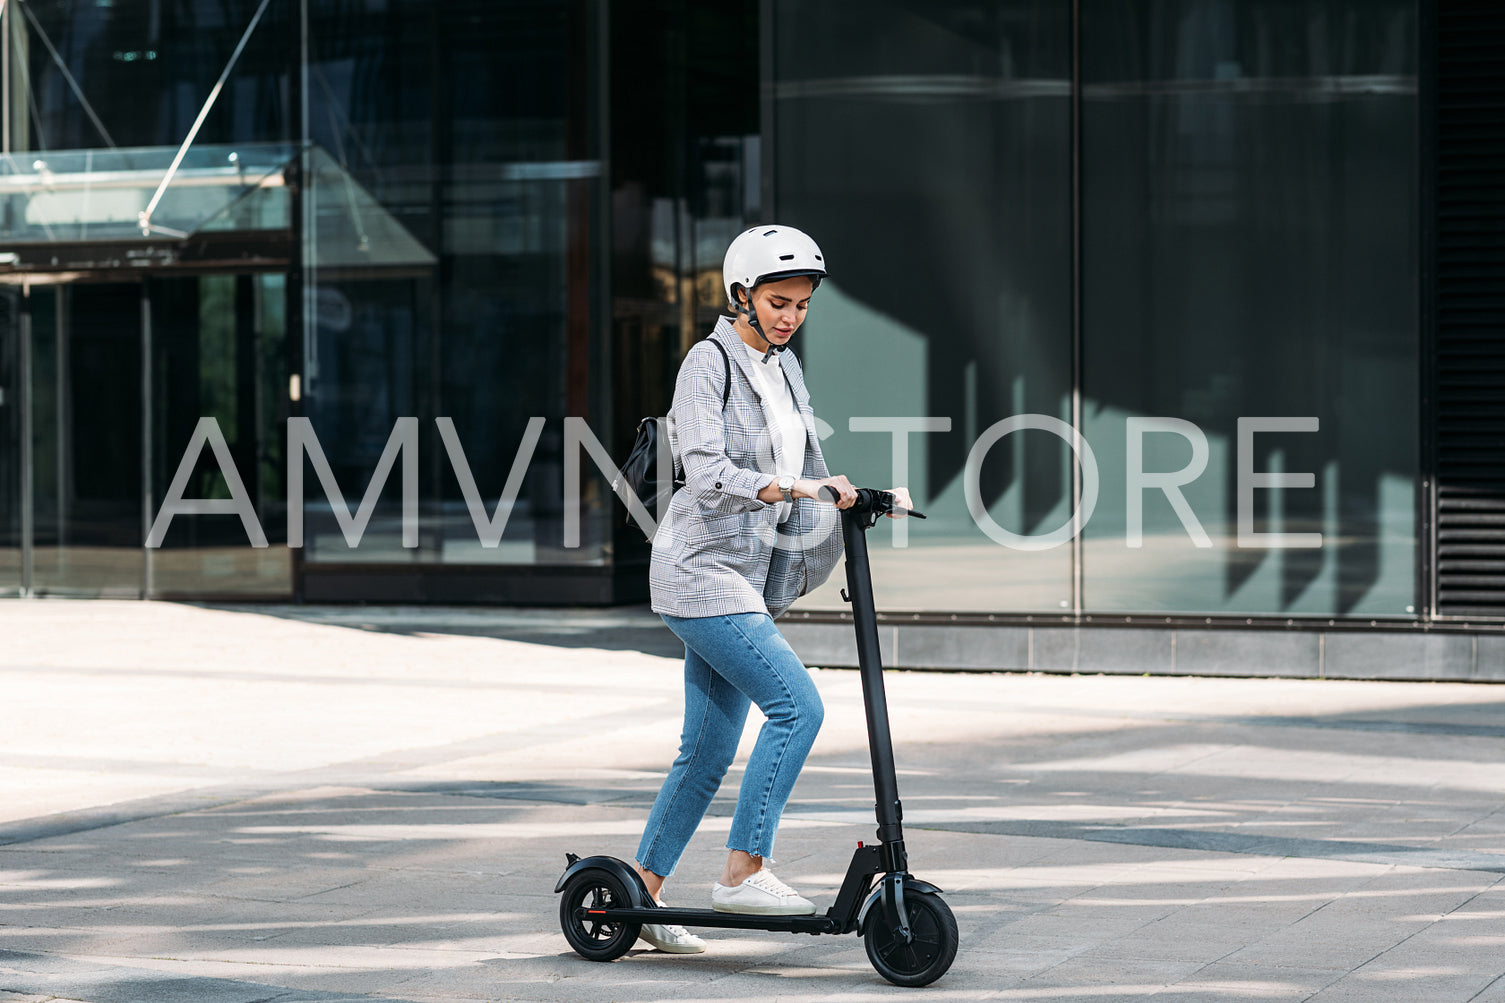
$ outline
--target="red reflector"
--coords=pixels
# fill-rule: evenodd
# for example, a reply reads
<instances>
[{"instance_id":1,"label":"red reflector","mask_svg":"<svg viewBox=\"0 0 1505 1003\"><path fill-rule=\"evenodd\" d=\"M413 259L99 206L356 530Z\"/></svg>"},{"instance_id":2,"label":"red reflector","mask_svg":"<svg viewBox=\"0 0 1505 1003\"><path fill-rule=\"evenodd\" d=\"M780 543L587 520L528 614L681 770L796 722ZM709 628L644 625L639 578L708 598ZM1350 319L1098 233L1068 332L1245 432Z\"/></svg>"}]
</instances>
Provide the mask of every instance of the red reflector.
<instances>
[{"instance_id":1,"label":"red reflector","mask_svg":"<svg viewBox=\"0 0 1505 1003\"><path fill-rule=\"evenodd\" d=\"M604 914L605 910L587 910L588 914Z\"/></svg>"},{"instance_id":2,"label":"red reflector","mask_svg":"<svg viewBox=\"0 0 1505 1003\"><path fill-rule=\"evenodd\" d=\"M863 849L864 845L863 841L858 841L857 848L859 849Z\"/></svg>"}]
</instances>

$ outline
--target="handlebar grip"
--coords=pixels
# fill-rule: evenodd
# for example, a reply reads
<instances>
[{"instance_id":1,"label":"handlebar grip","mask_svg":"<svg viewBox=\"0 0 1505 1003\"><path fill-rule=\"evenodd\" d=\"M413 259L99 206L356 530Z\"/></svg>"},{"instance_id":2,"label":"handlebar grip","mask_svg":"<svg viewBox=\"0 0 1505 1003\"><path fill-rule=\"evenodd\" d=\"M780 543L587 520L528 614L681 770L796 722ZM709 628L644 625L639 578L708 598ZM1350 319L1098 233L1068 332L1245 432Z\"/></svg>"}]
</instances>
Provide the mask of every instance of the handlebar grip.
<instances>
[{"instance_id":1,"label":"handlebar grip","mask_svg":"<svg viewBox=\"0 0 1505 1003\"><path fill-rule=\"evenodd\" d=\"M906 509L892 504L894 496L890 492L879 489L857 488L858 497L854 509L858 511L874 511L880 514L892 513L911 516L921 519L927 518L924 514L912 509ZM824 485L816 492L819 497L834 504L839 501L839 492L831 485Z\"/></svg>"}]
</instances>

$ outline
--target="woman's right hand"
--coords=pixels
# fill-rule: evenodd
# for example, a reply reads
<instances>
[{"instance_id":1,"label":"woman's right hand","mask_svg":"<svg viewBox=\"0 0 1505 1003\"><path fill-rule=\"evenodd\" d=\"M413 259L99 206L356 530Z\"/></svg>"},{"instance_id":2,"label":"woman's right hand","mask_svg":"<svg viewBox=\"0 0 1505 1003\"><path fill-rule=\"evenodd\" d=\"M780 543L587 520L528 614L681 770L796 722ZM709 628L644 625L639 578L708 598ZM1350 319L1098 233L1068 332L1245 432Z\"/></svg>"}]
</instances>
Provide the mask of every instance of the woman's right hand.
<instances>
[{"instance_id":1,"label":"woman's right hand","mask_svg":"<svg viewBox=\"0 0 1505 1003\"><path fill-rule=\"evenodd\" d=\"M828 486L837 492L838 498L835 504L838 509L850 508L857 501L856 489L844 475L835 475L821 480L808 480L799 482L796 486L796 493L804 496L821 500L828 500L821 495L820 488ZM800 487L807 490L800 491Z\"/></svg>"}]
</instances>

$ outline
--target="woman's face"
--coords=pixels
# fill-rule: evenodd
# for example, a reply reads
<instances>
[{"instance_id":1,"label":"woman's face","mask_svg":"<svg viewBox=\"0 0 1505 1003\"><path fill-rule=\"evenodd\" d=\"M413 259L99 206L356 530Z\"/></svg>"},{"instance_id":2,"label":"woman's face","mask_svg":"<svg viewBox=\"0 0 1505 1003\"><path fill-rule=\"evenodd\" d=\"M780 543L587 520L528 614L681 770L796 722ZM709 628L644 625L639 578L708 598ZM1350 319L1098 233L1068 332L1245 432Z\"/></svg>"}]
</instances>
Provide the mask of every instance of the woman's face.
<instances>
[{"instance_id":1,"label":"woman's face","mask_svg":"<svg viewBox=\"0 0 1505 1003\"><path fill-rule=\"evenodd\" d=\"M813 289L813 282L809 277L798 276L759 285L753 293L753 301L766 338L774 345L785 345L804 321ZM738 326L745 326L745 318L738 317Z\"/></svg>"}]
</instances>

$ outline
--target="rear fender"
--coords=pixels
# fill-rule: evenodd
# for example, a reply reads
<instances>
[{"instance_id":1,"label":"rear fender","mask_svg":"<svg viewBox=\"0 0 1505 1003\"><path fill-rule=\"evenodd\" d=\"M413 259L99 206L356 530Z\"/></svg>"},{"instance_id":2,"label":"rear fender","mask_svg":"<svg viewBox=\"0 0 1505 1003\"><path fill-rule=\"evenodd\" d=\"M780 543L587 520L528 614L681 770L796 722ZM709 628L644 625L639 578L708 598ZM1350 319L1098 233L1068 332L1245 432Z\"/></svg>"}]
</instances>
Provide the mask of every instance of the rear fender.
<instances>
[{"instance_id":1,"label":"rear fender","mask_svg":"<svg viewBox=\"0 0 1505 1003\"><path fill-rule=\"evenodd\" d=\"M606 871L619 879L632 900L631 906L635 908L649 907L655 904L642 882L641 878L632 866L614 857L603 855L596 855L574 860L569 864L559 879L554 890L556 894L561 893L572 878L581 872L593 869Z\"/></svg>"}]
</instances>

